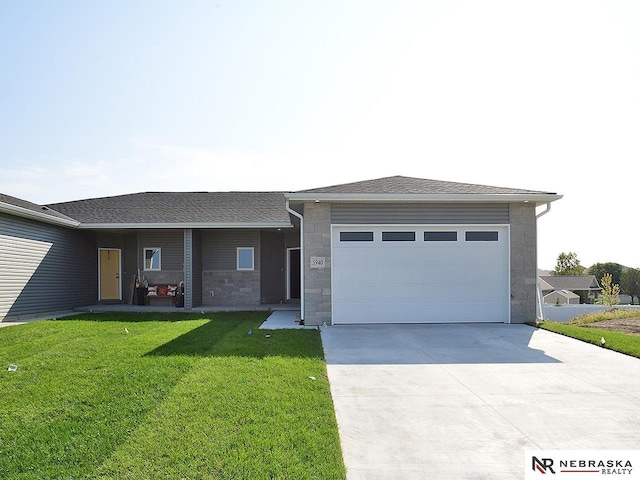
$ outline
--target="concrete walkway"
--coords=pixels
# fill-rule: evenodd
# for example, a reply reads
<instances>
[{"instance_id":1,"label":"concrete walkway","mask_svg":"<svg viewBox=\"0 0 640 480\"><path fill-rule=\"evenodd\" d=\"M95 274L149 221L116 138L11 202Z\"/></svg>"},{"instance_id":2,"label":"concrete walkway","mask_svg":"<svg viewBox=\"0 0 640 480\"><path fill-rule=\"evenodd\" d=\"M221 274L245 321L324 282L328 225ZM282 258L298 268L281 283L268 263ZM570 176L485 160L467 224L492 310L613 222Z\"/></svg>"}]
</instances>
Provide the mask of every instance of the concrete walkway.
<instances>
[{"instance_id":1,"label":"concrete walkway","mask_svg":"<svg viewBox=\"0 0 640 480\"><path fill-rule=\"evenodd\" d=\"M525 325L483 324L458 325L408 325L338 326L322 328L322 336L345 462L349 479L507 479L524 478L524 449L640 449L640 360Z\"/></svg>"},{"instance_id":2,"label":"concrete walkway","mask_svg":"<svg viewBox=\"0 0 640 480\"><path fill-rule=\"evenodd\" d=\"M279 311L274 311L259 328L262 329L274 330L281 329L316 329L319 327L300 325L300 311L289 311L281 310Z\"/></svg>"}]
</instances>

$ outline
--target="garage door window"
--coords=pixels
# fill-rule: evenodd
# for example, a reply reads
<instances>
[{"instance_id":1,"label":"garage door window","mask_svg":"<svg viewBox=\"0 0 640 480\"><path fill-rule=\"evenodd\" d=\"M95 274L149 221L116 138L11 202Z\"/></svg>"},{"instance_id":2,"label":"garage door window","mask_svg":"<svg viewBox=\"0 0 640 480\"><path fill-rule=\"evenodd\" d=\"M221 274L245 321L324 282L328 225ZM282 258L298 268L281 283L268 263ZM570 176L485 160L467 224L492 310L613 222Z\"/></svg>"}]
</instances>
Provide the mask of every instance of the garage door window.
<instances>
[{"instance_id":1,"label":"garage door window","mask_svg":"<svg viewBox=\"0 0 640 480\"><path fill-rule=\"evenodd\" d=\"M415 232L399 231L386 232L382 231L382 241L407 241L411 242L415 241Z\"/></svg>"},{"instance_id":2,"label":"garage door window","mask_svg":"<svg viewBox=\"0 0 640 480\"><path fill-rule=\"evenodd\" d=\"M448 241L457 242L457 231L424 231L424 241L436 242L443 241Z\"/></svg>"},{"instance_id":3,"label":"garage door window","mask_svg":"<svg viewBox=\"0 0 640 480\"><path fill-rule=\"evenodd\" d=\"M466 231L465 234L465 240L470 242L473 241L493 241L498 242L498 231Z\"/></svg>"},{"instance_id":4,"label":"garage door window","mask_svg":"<svg viewBox=\"0 0 640 480\"><path fill-rule=\"evenodd\" d=\"M373 232L369 231L358 231L356 232L340 232L340 242L373 242Z\"/></svg>"}]
</instances>

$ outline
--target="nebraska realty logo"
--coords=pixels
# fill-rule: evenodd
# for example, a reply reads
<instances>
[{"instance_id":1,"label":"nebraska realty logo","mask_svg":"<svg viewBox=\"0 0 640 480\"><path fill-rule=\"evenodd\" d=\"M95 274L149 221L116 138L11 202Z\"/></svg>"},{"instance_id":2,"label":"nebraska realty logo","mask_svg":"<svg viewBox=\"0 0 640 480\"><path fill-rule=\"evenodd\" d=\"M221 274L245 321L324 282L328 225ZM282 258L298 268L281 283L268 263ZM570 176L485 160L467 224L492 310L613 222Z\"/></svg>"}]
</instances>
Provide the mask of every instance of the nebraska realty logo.
<instances>
[{"instance_id":1,"label":"nebraska realty logo","mask_svg":"<svg viewBox=\"0 0 640 480\"><path fill-rule=\"evenodd\" d=\"M560 450L526 450L525 455L525 480L549 478L558 479L581 479L610 477L640 480L640 450L623 451L609 450L588 450L582 451Z\"/></svg>"}]
</instances>

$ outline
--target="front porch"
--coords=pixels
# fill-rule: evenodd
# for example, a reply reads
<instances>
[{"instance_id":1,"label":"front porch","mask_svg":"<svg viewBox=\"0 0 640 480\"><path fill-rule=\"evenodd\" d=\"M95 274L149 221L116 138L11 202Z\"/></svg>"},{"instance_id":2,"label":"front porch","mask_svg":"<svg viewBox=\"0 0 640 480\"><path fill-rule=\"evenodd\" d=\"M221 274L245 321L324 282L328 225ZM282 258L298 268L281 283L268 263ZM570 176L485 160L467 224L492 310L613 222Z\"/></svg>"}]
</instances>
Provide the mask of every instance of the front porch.
<instances>
[{"instance_id":1,"label":"front porch","mask_svg":"<svg viewBox=\"0 0 640 480\"><path fill-rule=\"evenodd\" d=\"M287 311L298 312L298 319L300 311L300 302L295 303L275 304L247 305L207 306L201 306L189 309L182 307L176 307L165 305L149 305L113 304L97 304L73 308L75 312L97 312L95 313L112 312L147 313L152 312L162 313L181 312L207 313L231 311Z\"/></svg>"}]
</instances>

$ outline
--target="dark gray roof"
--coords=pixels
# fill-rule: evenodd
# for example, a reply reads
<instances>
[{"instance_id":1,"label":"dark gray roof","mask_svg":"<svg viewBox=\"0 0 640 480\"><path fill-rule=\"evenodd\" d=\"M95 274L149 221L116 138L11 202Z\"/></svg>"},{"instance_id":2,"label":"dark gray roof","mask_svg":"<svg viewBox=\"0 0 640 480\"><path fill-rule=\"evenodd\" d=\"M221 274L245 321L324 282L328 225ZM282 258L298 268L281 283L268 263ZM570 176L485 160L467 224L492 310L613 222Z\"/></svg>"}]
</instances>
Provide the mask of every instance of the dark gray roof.
<instances>
[{"instance_id":1,"label":"dark gray roof","mask_svg":"<svg viewBox=\"0 0 640 480\"><path fill-rule=\"evenodd\" d=\"M400 176L388 177L344 184L299 191L295 193L326 193L349 194L552 194L554 193L519 189L451 182Z\"/></svg>"},{"instance_id":2,"label":"dark gray roof","mask_svg":"<svg viewBox=\"0 0 640 480\"><path fill-rule=\"evenodd\" d=\"M290 225L290 219L285 207L285 199L282 192L146 192L140 193L51 204L50 207L85 224L243 224Z\"/></svg>"},{"instance_id":3,"label":"dark gray roof","mask_svg":"<svg viewBox=\"0 0 640 480\"><path fill-rule=\"evenodd\" d=\"M539 278L548 284L555 290L567 290L571 291L590 290L599 290L601 289L594 275L573 276L563 275L552 275L550 276L540 276Z\"/></svg>"},{"instance_id":4,"label":"dark gray roof","mask_svg":"<svg viewBox=\"0 0 640 480\"><path fill-rule=\"evenodd\" d=\"M40 205L27 201L8 195L0 193L0 202L14 207L18 207L29 211L39 215L43 215L58 219L69 221L73 220L65 215L42 205Z\"/></svg>"}]
</instances>

